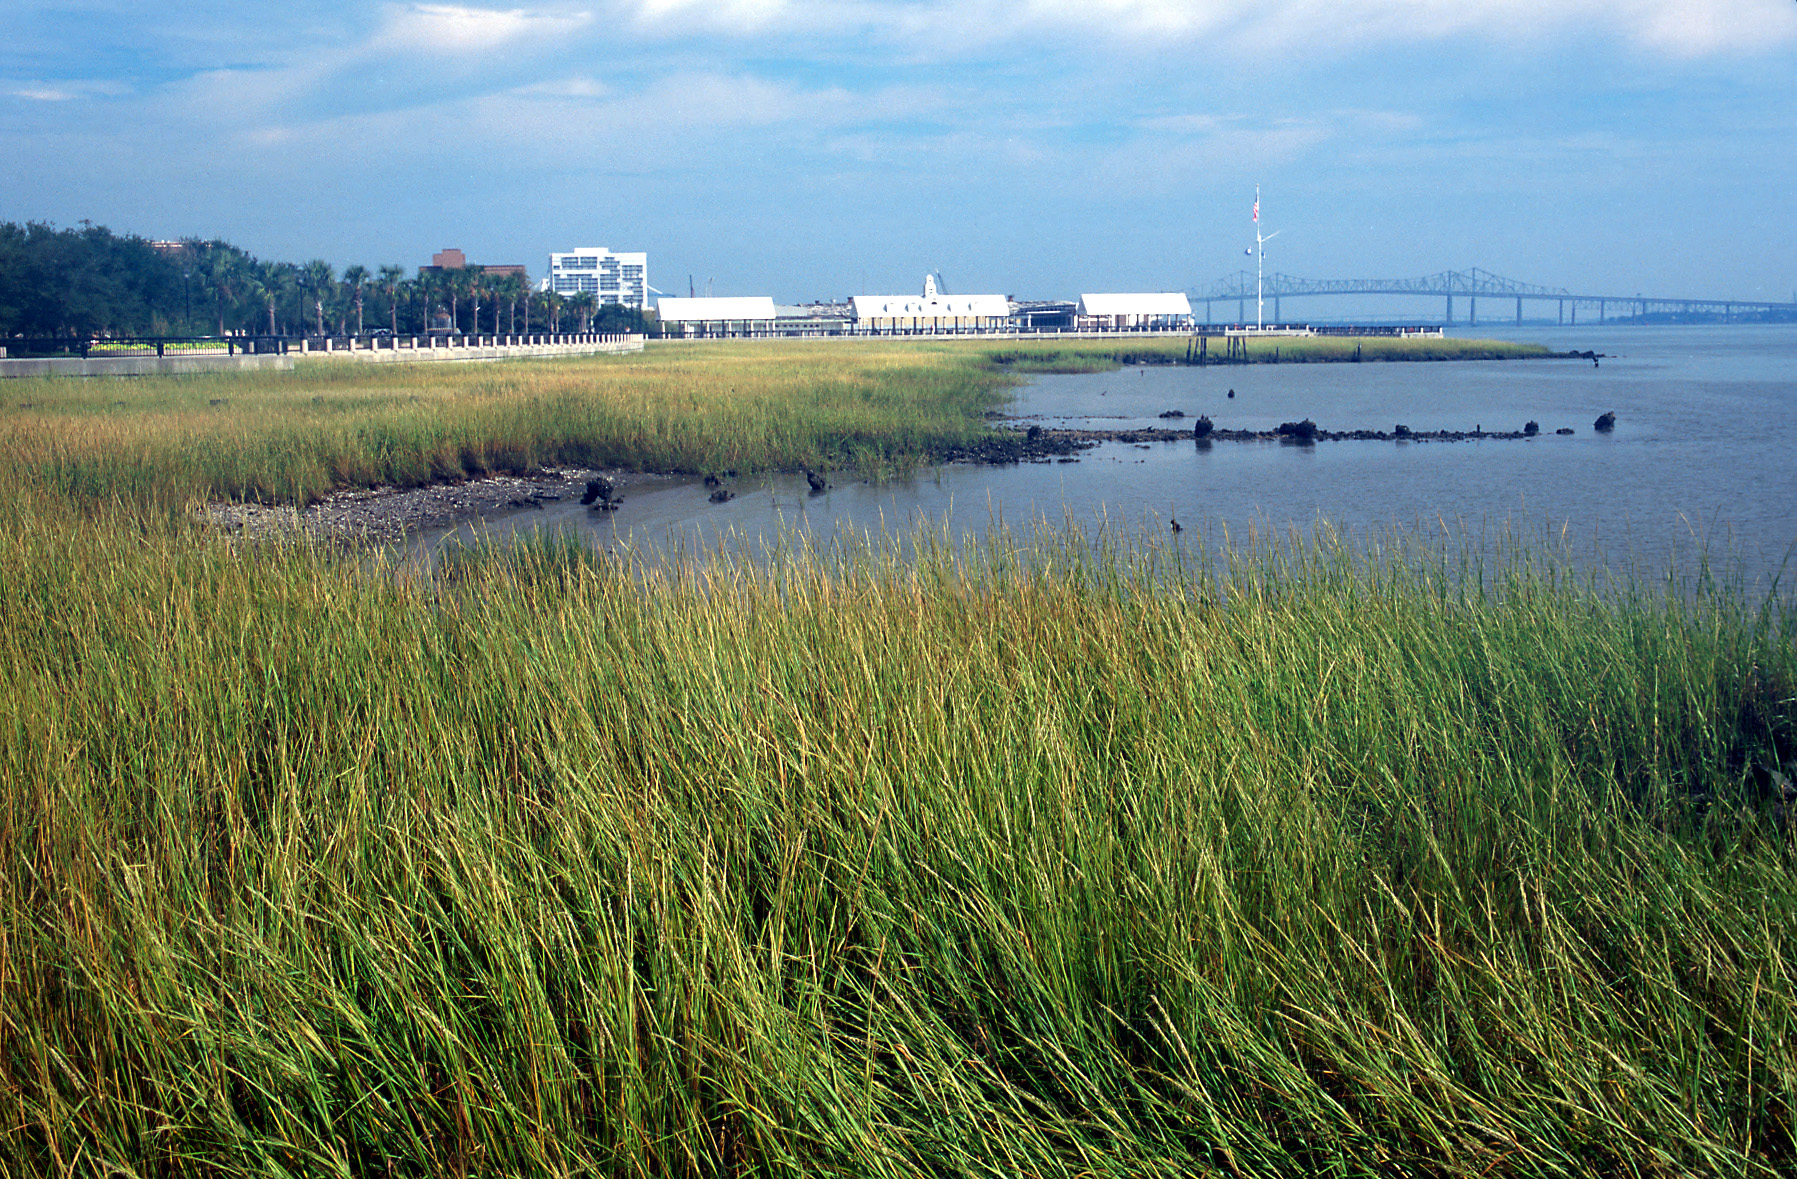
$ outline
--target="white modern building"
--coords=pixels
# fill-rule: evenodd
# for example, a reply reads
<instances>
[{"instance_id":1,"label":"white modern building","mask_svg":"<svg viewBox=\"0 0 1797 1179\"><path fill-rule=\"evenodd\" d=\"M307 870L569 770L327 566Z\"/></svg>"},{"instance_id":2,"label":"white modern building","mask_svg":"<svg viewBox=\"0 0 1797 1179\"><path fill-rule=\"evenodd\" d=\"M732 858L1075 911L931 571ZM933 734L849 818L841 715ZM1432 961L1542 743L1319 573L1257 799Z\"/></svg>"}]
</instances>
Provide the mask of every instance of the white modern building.
<instances>
[{"instance_id":1,"label":"white modern building","mask_svg":"<svg viewBox=\"0 0 1797 1179\"><path fill-rule=\"evenodd\" d=\"M1101 330L1190 329L1193 325L1193 314L1186 294L1178 292L1158 293L1110 293L1082 294L1076 312L1080 328Z\"/></svg>"},{"instance_id":2,"label":"white modern building","mask_svg":"<svg viewBox=\"0 0 1797 1179\"><path fill-rule=\"evenodd\" d=\"M939 292L933 275L926 275L922 295L857 295L851 297L855 328L887 332L914 333L997 329L1008 325L1011 304L1005 295L947 295Z\"/></svg>"},{"instance_id":3,"label":"white modern building","mask_svg":"<svg viewBox=\"0 0 1797 1179\"><path fill-rule=\"evenodd\" d=\"M550 254L549 274L543 288L565 297L590 292L599 304L618 304L640 310L647 308L646 253L614 252L604 247L585 247L573 251Z\"/></svg>"}]
</instances>

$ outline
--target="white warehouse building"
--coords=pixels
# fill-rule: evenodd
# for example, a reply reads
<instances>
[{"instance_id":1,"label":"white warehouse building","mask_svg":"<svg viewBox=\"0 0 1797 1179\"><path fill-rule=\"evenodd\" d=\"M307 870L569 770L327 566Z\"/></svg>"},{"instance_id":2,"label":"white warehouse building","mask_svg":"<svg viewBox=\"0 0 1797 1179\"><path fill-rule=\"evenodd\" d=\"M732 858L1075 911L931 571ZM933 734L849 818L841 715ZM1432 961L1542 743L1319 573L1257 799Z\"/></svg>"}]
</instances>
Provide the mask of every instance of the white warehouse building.
<instances>
[{"instance_id":1,"label":"white warehouse building","mask_svg":"<svg viewBox=\"0 0 1797 1179\"><path fill-rule=\"evenodd\" d=\"M671 334L676 327L680 336L715 336L768 334L774 327L778 312L772 297L684 297L662 296L657 300L656 311L664 331Z\"/></svg>"},{"instance_id":2,"label":"white warehouse building","mask_svg":"<svg viewBox=\"0 0 1797 1179\"><path fill-rule=\"evenodd\" d=\"M948 331L1001 329L1009 324L1010 304L1005 295L949 295L938 292L934 275L926 275L922 295L857 295L851 297L855 326L880 332L927 333Z\"/></svg>"},{"instance_id":3,"label":"white warehouse building","mask_svg":"<svg viewBox=\"0 0 1797 1179\"><path fill-rule=\"evenodd\" d=\"M549 274L543 288L565 297L585 293L593 294L598 305L617 304L640 310L647 308L646 252L614 252L604 247L584 247L573 251L550 254Z\"/></svg>"},{"instance_id":4,"label":"white warehouse building","mask_svg":"<svg viewBox=\"0 0 1797 1179\"><path fill-rule=\"evenodd\" d=\"M1179 292L1159 293L1110 293L1082 294L1077 309L1078 323L1081 328L1103 330L1185 329L1193 326L1193 314L1186 294Z\"/></svg>"}]
</instances>

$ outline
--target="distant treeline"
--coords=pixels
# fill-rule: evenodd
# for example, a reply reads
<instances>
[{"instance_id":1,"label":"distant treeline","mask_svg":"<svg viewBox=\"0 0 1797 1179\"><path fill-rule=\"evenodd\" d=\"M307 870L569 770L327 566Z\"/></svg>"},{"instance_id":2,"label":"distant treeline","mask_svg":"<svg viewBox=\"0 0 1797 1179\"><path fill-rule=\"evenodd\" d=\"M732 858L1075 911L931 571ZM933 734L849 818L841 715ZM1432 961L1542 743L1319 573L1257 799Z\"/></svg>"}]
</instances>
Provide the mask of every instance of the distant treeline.
<instances>
[{"instance_id":1,"label":"distant treeline","mask_svg":"<svg viewBox=\"0 0 1797 1179\"><path fill-rule=\"evenodd\" d=\"M228 242L193 239L161 244L84 222L79 229L57 229L47 224L0 222L0 336L290 335L363 332L423 333L433 326L458 331L644 331L645 317L634 309L598 304L590 293L568 297L534 290L518 275L488 275L477 269L420 273L410 278L400 265L350 266L339 273L323 259L297 263L262 260Z\"/></svg>"}]
</instances>

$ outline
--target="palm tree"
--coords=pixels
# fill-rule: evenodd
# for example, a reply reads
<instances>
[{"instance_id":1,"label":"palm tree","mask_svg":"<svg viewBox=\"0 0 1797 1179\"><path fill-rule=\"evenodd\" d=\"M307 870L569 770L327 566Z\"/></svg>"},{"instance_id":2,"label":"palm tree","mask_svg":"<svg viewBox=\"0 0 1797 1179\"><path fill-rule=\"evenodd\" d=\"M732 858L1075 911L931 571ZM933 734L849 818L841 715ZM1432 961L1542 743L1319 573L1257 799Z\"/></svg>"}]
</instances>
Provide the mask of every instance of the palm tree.
<instances>
[{"instance_id":1,"label":"palm tree","mask_svg":"<svg viewBox=\"0 0 1797 1179\"><path fill-rule=\"evenodd\" d=\"M400 284L404 278L404 270L399 265L387 264L379 269L377 281L389 300L390 318L390 332L397 337L397 294Z\"/></svg>"},{"instance_id":2,"label":"palm tree","mask_svg":"<svg viewBox=\"0 0 1797 1179\"><path fill-rule=\"evenodd\" d=\"M544 302L551 320L551 331L559 334L559 316L564 303L562 296L553 290L544 292Z\"/></svg>"},{"instance_id":3,"label":"palm tree","mask_svg":"<svg viewBox=\"0 0 1797 1179\"><path fill-rule=\"evenodd\" d=\"M466 288L471 302L471 332L478 336L480 329L479 324L480 296L486 284L484 272L478 269L470 269L463 272L467 275Z\"/></svg>"},{"instance_id":4,"label":"palm tree","mask_svg":"<svg viewBox=\"0 0 1797 1179\"><path fill-rule=\"evenodd\" d=\"M429 271L421 270L407 285L409 297L420 305L420 330L428 335L432 327L431 318L435 278Z\"/></svg>"},{"instance_id":5,"label":"palm tree","mask_svg":"<svg viewBox=\"0 0 1797 1179\"><path fill-rule=\"evenodd\" d=\"M578 314L581 325L580 330L583 334L587 332L592 314L597 309L597 300L594 293L583 291L572 296L567 302L568 309Z\"/></svg>"},{"instance_id":6,"label":"palm tree","mask_svg":"<svg viewBox=\"0 0 1797 1179\"><path fill-rule=\"evenodd\" d=\"M238 299L245 293L245 284L250 275L247 269L250 260L236 248L220 242L207 242L196 245L198 253L196 271L214 298L218 335L222 336L226 334L225 318L227 305L235 312Z\"/></svg>"},{"instance_id":7,"label":"palm tree","mask_svg":"<svg viewBox=\"0 0 1797 1179\"><path fill-rule=\"evenodd\" d=\"M357 320L357 336L362 335L364 330L364 289L370 278L370 272L363 266L356 264L347 268L343 275L343 285L348 290L355 309Z\"/></svg>"},{"instance_id":8,"label":"palm tree","mask_svg":"<svg viewBox=\"0 0 1797 1179\"><path fill-rule=\"evenodd\" d=\"M324 315L324 306L326 295L335 288L335 277L331 263L321 259L315 259L305 264L302 276L302 285L310 293L316 314L318 335L325 336Z\"/></svg>"},{"instance_id":9,"label":"palm tree","mask_svg":"<svg viewBox=\"0 0 1797 1179\"><path fill-rule=\"evenodd\" d=\"M452 334L460 334L459 315L459 301L468 284L468 273L464 270L446 270L438 273L436 277L449 308Z\"/></svg>"},{"instance_id":10,"label":"palm tree","mask_svg":"<svg viewBox=\"0 0 1797 1179\"><path fill-rule=\"evenodd\" d=\"M277 303L296 287L297 270L293 264L284 262L267 262L258 264L256 278L260 296L266 301L269 320L269 335L277 335L276 316Z\"/></svg>"},{"instance_id":11,"label":"palm tree","mask_svg":"<svg viewBox=\"0 0 1797 1179\"><path fill-rule=\"evenodd\" d=\"M516 274L506 274L495 279L491 288L496 300L495 313L495 331L498 332L498 306L501 301L509 308L508 332L516 332L516 310L518 299L524 291L524 281Z\"/></svg>"}]
</instances>

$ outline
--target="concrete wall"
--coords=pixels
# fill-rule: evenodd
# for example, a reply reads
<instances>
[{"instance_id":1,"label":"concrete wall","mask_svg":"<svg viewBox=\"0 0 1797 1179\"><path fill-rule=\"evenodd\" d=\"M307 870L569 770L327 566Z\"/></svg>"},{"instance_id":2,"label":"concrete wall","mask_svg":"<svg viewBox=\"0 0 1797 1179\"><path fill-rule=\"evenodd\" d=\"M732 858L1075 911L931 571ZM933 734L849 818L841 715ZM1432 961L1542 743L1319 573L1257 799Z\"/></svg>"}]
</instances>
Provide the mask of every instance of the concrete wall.
<instances>
[{"instance_id":1,"label":"concrete wall","mask_svg":"<svg viewBox=\"0 0 1797 1179\"><path fill-rule=\"evenodd\" d=\"M51 376L131 376L213 372L233 372L267 370L291 370L294 366L294 357L273 355L260 356L191 355L155 357L25 358L0 359L0 378Z\"/></svg>"},{"instance_id":2,"label":"concrete wall","mask_svg":"<svg viewBox=\"0 0 1797 1179\"><path fill-rule=\"evenodd\" d=\"M119 376L293 369L296 358L337 359L387 363L447 361L488 361L532 357L566 357L643 351L644 339L641 335L591 335L583 337L486 336L492 343L467 344L464 337L434 340L428 337L384 338L374 346L330 347L338 341L325 341L325 347L313 347L314 341L298 340L287 354L225 356L216 354L121 357L0 359L0 377L67 376Z\"/></svg>"}]
</instances>

